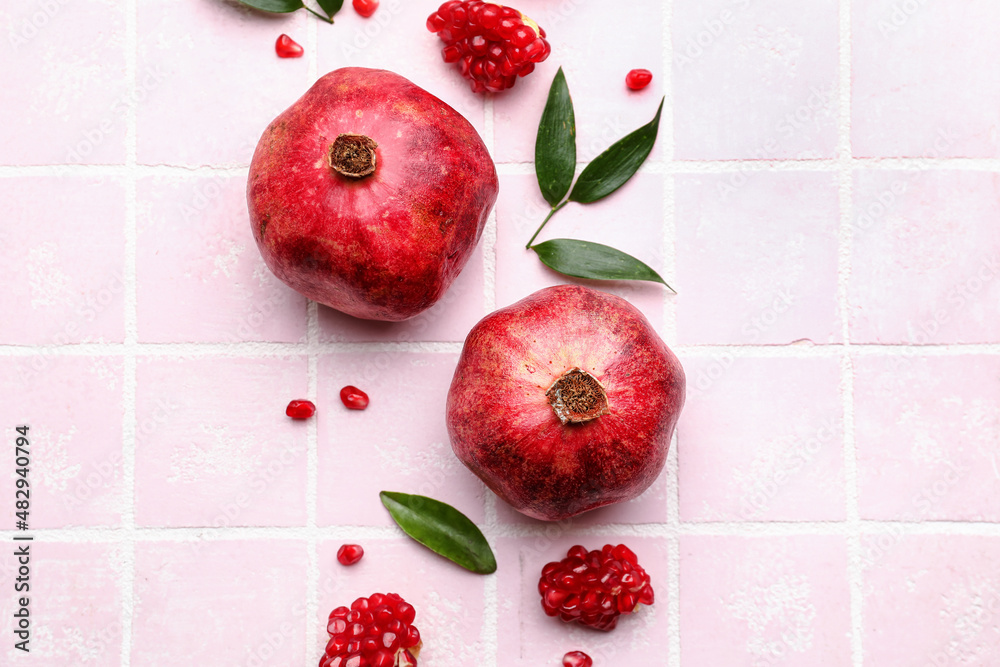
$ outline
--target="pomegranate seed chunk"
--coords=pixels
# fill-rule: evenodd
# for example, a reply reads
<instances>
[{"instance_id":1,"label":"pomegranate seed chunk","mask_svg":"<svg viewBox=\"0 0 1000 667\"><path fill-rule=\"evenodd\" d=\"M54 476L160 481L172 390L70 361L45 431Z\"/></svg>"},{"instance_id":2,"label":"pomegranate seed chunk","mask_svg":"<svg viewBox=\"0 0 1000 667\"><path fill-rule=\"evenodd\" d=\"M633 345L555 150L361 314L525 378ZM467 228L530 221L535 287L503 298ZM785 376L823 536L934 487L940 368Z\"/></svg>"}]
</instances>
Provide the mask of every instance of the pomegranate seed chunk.
<instances>
[{"instance_id":1,"label":"pomegranate seed chunk","mask_svg":"<svg viewBox=\"0 0 1000 667\"><path fill-rule=\"evenodd\" d=\"M634 612L645 599L652 605L653 593L649 576L638 563L635 554L623 545L606 545L600 550L586 551L582 546L576 545L570 549L562 561L547 564L543 569L538 586L543 609L548 616L558 616L565 622L575 622L600 630L610 631L616 627L620 615Z\"/></svg>"},{"instance_id":2,"label":"pomegranate seed chunk","mask_svg":"<svg viewBox=\"0 0 1000 667\"><path fill-rule=\"evenodd\" d=\"M318 667L416 667L420 646L419 632L413 624L413 608L395 593L384 594L376 593L367 598L358 598L350 607L339 607L333 610L329 616L327 630L330 638ZM401 620L405 615L409 621Z\"/></svg>"},{"instance_id":3,"label":"pomegranate seed chunk","mask_svg":"<svg viewBox=\"0 0 1000 667\"><path fill-rule=\"evenodd\" d=\"M646 87L651 82L653 75L648 69L633 69L626 75L626 84L629 89L634 90L640 90Z\"/></svg>"},{"instance_id":4,"label":"pomegranate seed chunk","mask_svg":"<svg viewBox=\"0 0 1000 667\"><path fill-rule=\"evenodd\" d=\"M278 56L282 58L294 58L301 57L304 52L303 48L286 34L281 34L277 39L275 46L275 50Z\"/></svg>"},{"instance_id":5,"label":"pomegranate seed chunk","mask_svg":"<svg viewBox=\"0 0 1000 667\"><path fill-rule=\"evenodd\" d=\"M349 385L342 388L340 392L340 396L343 403L348 409L357 410L364 410L369 405L369 396L363 391L353 386Z\"/></svg>"},{"instance_id":6,"label":"pomegranate seed chunk","mask_svg":"<svg viewBox=\"0 0 1000 667\"><path fill-rule=\"evenodd\" d=\"M349 566L357 563L364 556L364 550L360 545L354 544L344 544L339 549L337 553L337 559L342 565Z\"/></svg>"},{"instance_id":7,"label":"pomegranate seed chunk","mask_svg":"<svg viewBox=\"0 0 1000 667\"><path fill-rule=\"evenodd\" d=\"M291 400L286 408L286 415L293 419L302 420L310 418L315 414L316 408L315 404L308 400Z\"/></svg>"},{"instance_id":8,"label":"pomegranate seed chunk","mask_svg":"<svg viewBox=\"0 0 1000 667\"><path fill-rule=\"evenodd\" d=\"M426 23L428 30L435 33L445 45L441 52L446 63L457 63L462 76L469 78L473 92L500 92L513 86L519 76L525 76L534 70L535 64L544 61L551 51L545 31L532 20L515 9L480 0L457 1L451 0L441 5L437 11L429 16Z\"/></svg>"}]
</instances>

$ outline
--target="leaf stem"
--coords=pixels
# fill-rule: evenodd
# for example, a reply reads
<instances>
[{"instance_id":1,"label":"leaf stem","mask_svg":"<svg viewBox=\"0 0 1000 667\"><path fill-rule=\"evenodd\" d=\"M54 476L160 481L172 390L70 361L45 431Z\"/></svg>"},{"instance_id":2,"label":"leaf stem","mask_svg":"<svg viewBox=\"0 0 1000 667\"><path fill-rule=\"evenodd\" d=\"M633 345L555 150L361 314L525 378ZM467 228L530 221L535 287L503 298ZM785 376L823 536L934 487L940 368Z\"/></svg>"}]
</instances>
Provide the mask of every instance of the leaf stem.
<instances>
[{"instance_id":1,"label":"leaf stem","mask_svg":"<svg viewBox=\"0 0 1000 667\"><path fill-rule=\"evenodd\" d=\"M308 6L303 5L306 10L322 20L331 24L335 23L334 22L332 17L328 17L321 14L317 12Z\"/></svg>"},{"instance_id":2,"label":"leaf stem","mask_svg":"<svg viewBox=\"0 0 1000 667\"><path fill-rule=\"evenodd\" d=\"M525 247L530 250L532 243L545 226L552 216L570 201L567 199L551 209L549 213L527 243Z\"/></svg>"}]
</instances>

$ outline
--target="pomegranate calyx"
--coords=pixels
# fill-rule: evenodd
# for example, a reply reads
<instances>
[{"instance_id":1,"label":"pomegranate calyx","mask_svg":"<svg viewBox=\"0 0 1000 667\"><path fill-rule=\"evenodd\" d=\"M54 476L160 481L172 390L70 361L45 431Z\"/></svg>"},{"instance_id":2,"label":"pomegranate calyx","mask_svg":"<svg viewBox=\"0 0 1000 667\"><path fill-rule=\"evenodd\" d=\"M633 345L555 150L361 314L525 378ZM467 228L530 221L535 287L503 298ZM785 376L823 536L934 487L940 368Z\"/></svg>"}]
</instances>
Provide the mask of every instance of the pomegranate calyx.
<instances>
[{"instance_id":1,"label":"pomegranate calyx","mask_svg":"<svg viewBox=\"0 0 1000 667\"><path fill-rule=\"evenodd\" d=\"M552 384L545 394L554 412L563 424L571 423L576 424L587 422L609 413L608 399L605 389L595 377L586 371L579 368L573 368L565 373Z\"/></svg>"},{"instance_id":2,"label":"pomegranate calyx","mask_svg":"<svg viewBox=\"0 0 1000 667\"><path fill-rule=\"evenodd\" d=\"M329 164L335 171L348 178L359 179L373 174L376 169L376 149L378 144L368 136L349 133L341 133L329 148Z\"/></svg>"}]
</instances>

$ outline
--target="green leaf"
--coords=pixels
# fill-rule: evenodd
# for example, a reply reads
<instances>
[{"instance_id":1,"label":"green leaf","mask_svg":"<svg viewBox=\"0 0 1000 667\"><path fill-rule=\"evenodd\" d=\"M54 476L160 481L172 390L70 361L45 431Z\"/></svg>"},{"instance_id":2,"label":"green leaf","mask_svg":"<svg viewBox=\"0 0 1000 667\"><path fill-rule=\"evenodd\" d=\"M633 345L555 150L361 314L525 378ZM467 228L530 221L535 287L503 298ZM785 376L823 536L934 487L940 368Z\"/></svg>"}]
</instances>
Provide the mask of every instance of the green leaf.
<instances>
[{"instance_id":1,"label":"green leaf","mask_svg":"<svg viewBox=\"0 0 1000 667\"><path fill-rule=\"evenodd\" d=\"M674 291L653 269L638 259L616 249L605 245L576 239L554 239L531 246L545 265L562 274L580 278L602 280L636 280L657 282Z\"/></svg>"},{"instance_id":2,"label":"green leaf","mask_svg":"<svg viewBox=\"0 0 1000 667\"><path fill-rule=\"evenodd\" d=\"M591 203L611 194L630 179L649 155L656 140L663 104L663 99L652 121L629 134L611 146L591 162L582 172L569 197L571 201L582 203Z\"/></svg>"},{"instance_id":3,"label":"green leaf","mask_svg":"<svg viewBox=\"0 0 1000 667\"><path fill-rule=\"evenodd\" d=\"M259 10L272 13L285 13L292 12L305 7L304 3L300 0L239 0L243 4Z\"/></svg>"},{"instance_id":4,"label":"green leaf","mask_svg":"<svg viewBox=\"0 0 1000 667\"><path fill-rule=\"evenodd\" d=\"M380 498L392 517L407 535L442 556L475 573L488 574L495 572L497 568L495 557L483 534L473 522L452 506L428 497L395 492L381 491Z\"/></svg>"},{"instance_id":5,"label":"green leaf","mask_svg":"<svg viewBox=\"0 0 1000 667\"><path fill-rule=\"evenodd\" d=\"M342 9L345 0L317 0L317 3L324 12L331 18Z\"/></svg>"},{"instance_id":6,"label":"green leaf","mask_svg":"<svg viewBox=\"0 0 1000 667\"><path fill-rule=\"evenodd\" d=\"M536 175L542 195L551 206L556 206L565 196L571 186L576 167L575 118L573 104L562 68L560 67L554 78L549 91L547 102L542 114L537 133L535 147L535 163Z\"/></svg>"}]
</instances>

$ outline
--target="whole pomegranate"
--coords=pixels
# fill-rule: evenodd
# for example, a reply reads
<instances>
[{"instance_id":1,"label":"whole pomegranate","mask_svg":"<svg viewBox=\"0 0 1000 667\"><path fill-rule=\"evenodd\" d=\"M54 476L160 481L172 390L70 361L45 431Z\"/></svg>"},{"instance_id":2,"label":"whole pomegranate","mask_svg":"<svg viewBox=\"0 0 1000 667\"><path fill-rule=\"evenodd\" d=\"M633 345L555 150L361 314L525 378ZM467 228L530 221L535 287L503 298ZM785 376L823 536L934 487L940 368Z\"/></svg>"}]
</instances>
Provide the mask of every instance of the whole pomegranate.
<instances>
[{"instance_id":1,"label":"whole pomegranate","mask_svg":"<svg viewBox=\"0 0 1000 667\"><path fill-rule=\"evenodd\" d=\"M309 91L270 124L259 141L250 166L247 194L253 236L267 265L274 274L304 296L359 318L394 321L409 319L436 303L466 264L480 236L499 189L494 163L481 139L471 124L450 106L392 71L343 67L320 78Z\"/></svg>"},{"instance_id":2,"label":"whole pomegranate","mask_svg":"<svg viewBox=\"0 0 1000 667\"><path fill-rule=\"evenodd\" d=\"M495 492L519 511L536 519L559 520L602 506L634 498L648 488L661 471L685 395L685 377L681 365L641 313L624 299L585 287L565 285L544 289L481 320L468 334L447 399L447 423L454 453Z\"/></svg>"}]
</instances>

